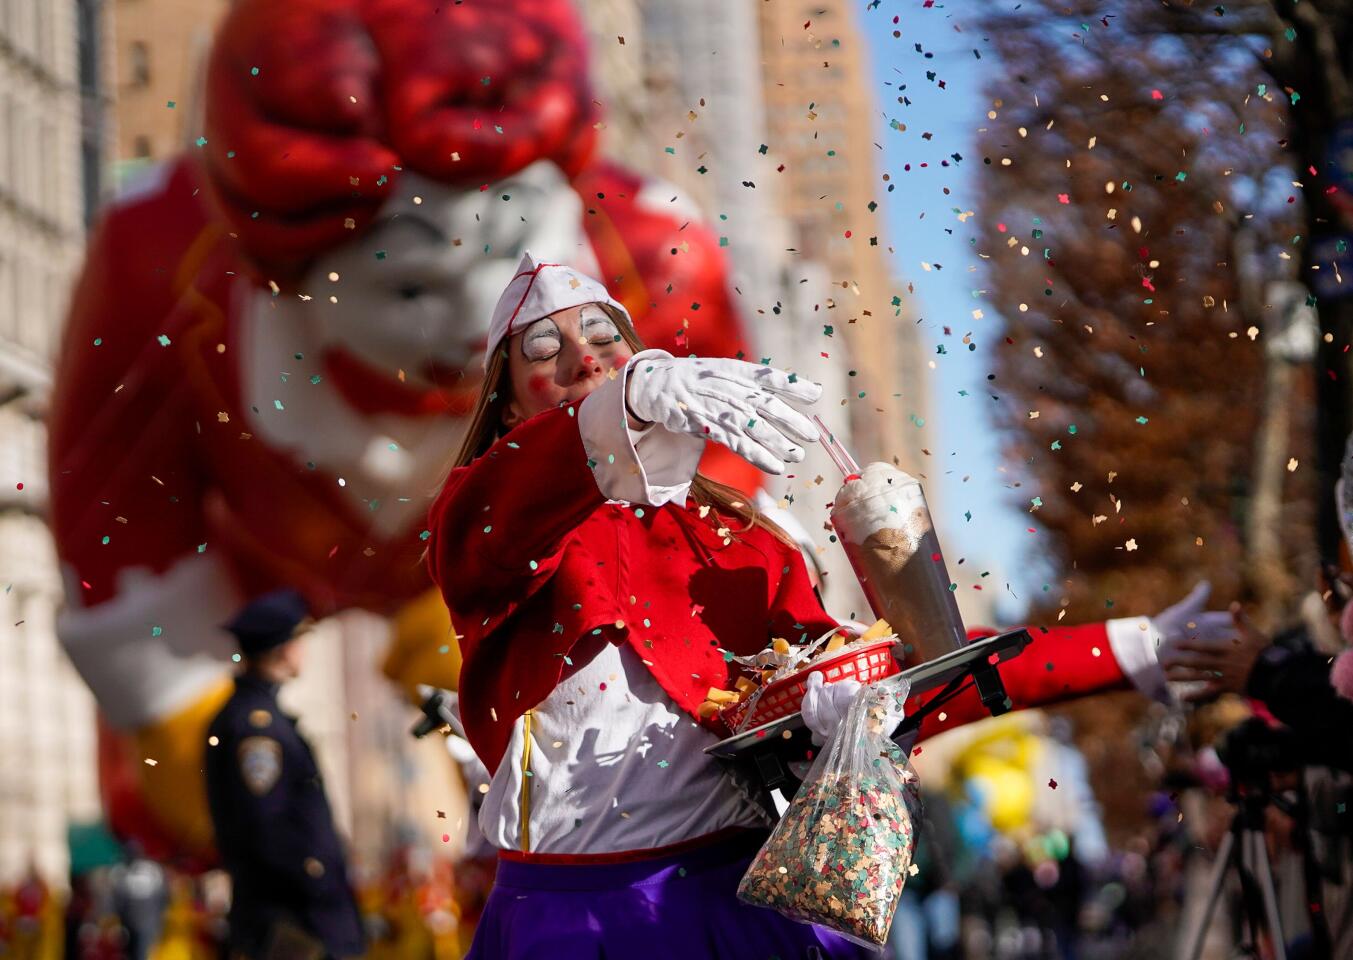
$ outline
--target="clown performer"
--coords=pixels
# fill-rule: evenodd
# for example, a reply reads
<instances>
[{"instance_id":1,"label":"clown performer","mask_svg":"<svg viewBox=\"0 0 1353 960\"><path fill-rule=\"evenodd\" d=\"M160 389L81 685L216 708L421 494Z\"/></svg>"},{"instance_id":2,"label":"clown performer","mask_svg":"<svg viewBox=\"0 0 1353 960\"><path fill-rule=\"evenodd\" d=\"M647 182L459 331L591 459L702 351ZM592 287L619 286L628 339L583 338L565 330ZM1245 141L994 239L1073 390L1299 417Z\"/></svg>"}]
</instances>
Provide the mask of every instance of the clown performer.
<instances>
[{"instance_id":1,"label":"clown performer","mask_svg":"<svg viewBox=\"0 0 1353 960\"><path fill-rule=\"evenodd\" d=\"M459 707L466 736L493 775L479 816L484 835L500 850L497 878L469 956L510 960L541 957L855 957L861 949L827 932L736 901L734 888L773 821L763 802L702 750L728 732L699 709L710 688L732 687L731 656L754 654L778 636L799 642L839 627L818 602L799 549L740 492L697 472L706 443L712 439L772 476L801 460L816 431L795 405L817 401L821 387L792 373L731 359L678 358L663 350L644 349L624 308L599 282L558 263L526 255L493 311L485 376L468 433L430 516L429 568L459 629L463 661ZM1030 650L1003 667L1004 684L1017 706L1031 706L1129 685L1128 673L1161 680L1148 621L1038 634ZM845 682L809 689L804 719L819 738L830 735L852 690ZM921 737L986 715L971 689L922 726Z\"/></svg>"},{"instance_id":2,"label":"clown performer","mask_svg":"<svg viewBox=\"0 0 1353 960\"><path fill-rule=\"evenodd\" d=\"M106 209L92 238L64 333L50 423L51 519L68 595L57 633L100 707L101 783L110 824L156 857L211 858L211 837L200 773L206 724L230 693L232 638L218 627L249 599L284 585L298 588L319 617L358 608L391 618L394 632L385 670L413 696L418 682L454 689L460 665L444 607L420 561L428 505L477 396L488 316L527 244L547 248L608 282L649 342L681 353L732 356L744 346L717 237L665 186L596 157L599 114L588 79L585 35L572 5L564 0L483 0L433 4L410 0L237 0L223 18L207 67L204 135L185 154L136 181ZM704 470L749 485L757 471L713 444Z\"/></svg>"}]
</instances>

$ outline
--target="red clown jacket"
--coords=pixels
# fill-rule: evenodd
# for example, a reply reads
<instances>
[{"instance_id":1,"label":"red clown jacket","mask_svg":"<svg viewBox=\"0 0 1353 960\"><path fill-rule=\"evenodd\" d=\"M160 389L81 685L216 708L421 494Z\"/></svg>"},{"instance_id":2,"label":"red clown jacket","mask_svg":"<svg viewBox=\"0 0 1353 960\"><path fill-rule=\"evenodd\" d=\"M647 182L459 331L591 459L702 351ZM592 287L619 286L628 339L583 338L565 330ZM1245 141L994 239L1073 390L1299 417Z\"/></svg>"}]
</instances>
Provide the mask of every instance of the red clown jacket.
<instances>
[{"instance_id":1,"label":"red clown jacket","mask_svg":"<svg viewBox=\"0 0 1353 960\"><path fill-rule=\"evenodd\" d=\"M579 429L579 406L543 412L510 432L474 463L454 470L430 512L428 565L459 629L463 660L460 688L462 720L473 747L491 771L502 761L516 719L545 699L558 683L573 645L589 632L631 646L669 697L696 721L722 732L718 719L701 719L696 712L711 687L731 688L738 669L731 657L759 652L775 636L799 643L837 626L812 589L800 552L758 526L747 529L710 509L705 516L691 499L658 507L606 500ZM1104 623L1080 627L1032 630L1036 641L1019 657L1001 667L1006 687L1016 707L1036 706L1130 685ZM968 690L923 724L923 738L987 715L974 693Z\"/></svg>"}]
</instances>

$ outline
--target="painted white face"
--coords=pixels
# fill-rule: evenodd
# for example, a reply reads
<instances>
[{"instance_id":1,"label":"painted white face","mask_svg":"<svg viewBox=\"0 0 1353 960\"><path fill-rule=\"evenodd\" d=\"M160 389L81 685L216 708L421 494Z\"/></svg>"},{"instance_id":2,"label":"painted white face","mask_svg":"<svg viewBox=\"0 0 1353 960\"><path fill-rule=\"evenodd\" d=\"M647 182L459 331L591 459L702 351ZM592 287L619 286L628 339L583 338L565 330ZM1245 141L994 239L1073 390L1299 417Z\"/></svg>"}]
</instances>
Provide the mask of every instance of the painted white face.
<instances>
[{"instance_id":1,"label":"painted white face","mask_svg":"<svg viewBox=\"0 0 1353 960\"><path fill-rule=\"evenodd\" d=\"M377 369L403 371L412 387L455 386L464 375L477 375L493 308L527 247L586 264L592 258L581 228L582 205L558 167L548 161L540 161L487 189L454 189L411 172L402 173L399 187L371 227L348 244L319 258L307 273L302 289L313 298L306 315L319 326L311 329L324 347L339 347Z\"/></svg>"}]
</instances>

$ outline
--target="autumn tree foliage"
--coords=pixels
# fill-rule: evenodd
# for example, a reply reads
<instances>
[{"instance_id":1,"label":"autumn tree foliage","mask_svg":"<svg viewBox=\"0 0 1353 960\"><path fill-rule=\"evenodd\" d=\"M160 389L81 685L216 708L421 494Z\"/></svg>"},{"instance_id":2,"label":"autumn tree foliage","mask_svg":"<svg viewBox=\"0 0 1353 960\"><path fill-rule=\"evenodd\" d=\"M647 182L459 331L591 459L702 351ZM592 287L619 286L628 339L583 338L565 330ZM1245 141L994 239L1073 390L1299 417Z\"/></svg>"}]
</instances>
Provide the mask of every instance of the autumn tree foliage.
<instances>
[{"instance_id":1,"label":"autumn tree foliage","mask_svg":"<svg viewBox=\"0 0 1353 960\"><path fill-rule=\"evenodd\" d=\"M991 82L989 123L980 136L979 251L986 262L986 295L1007 324L990 384L1012 454L1024 465L1023 502L1057 576L1039 615L1074 622L1156 610L1178 599L1199 577L1211 578L1218 600L1254 593L1254 565L1247 563L1246 521L1255 482L1256 441L1265 414L1266 345L1280 327L1270 281L1293 278L1300 255L1300 190L1286 145L1289 98L1259 66L1251 37L1179 36L1154 4L1025 1L992 16L984 28L1001 61ZM1298 376L1281 400L1290 419L1283 450L1281 544L1289 598L1309 584L1314 552L1310 531L1311 491L1300 464L1309 446L1311 378Z\"/></svg>"}]
</instances>

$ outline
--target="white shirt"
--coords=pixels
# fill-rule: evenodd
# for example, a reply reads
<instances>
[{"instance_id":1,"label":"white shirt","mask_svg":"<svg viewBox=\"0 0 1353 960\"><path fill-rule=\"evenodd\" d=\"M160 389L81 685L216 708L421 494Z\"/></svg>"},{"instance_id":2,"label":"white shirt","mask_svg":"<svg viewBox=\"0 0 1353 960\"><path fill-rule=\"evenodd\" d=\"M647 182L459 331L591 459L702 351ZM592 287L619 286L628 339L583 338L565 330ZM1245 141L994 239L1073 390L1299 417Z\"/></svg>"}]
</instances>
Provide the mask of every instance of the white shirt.
<instances>
[{"instance_id":1,"label":"white shirt","mask_svg":"<svg viewBox=\"0 0 1353 960\"><path fill-rule=\"evenodd\" d=\"M509 746L491 781L478 821L487 840L501 849L557 854L592 854L654 848L701 836L728 827L770 825L770 815L744 791L720 762L702 753L718 736L694 723L663 691L633 650L588 637L569 654L577 669L528 715L516 721Z\"/></svg>"}]
</instances>

